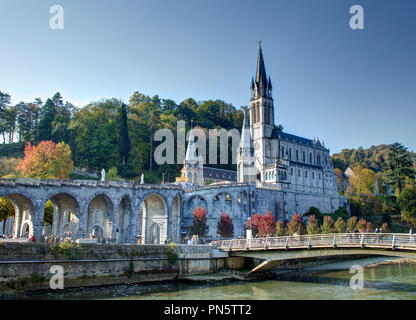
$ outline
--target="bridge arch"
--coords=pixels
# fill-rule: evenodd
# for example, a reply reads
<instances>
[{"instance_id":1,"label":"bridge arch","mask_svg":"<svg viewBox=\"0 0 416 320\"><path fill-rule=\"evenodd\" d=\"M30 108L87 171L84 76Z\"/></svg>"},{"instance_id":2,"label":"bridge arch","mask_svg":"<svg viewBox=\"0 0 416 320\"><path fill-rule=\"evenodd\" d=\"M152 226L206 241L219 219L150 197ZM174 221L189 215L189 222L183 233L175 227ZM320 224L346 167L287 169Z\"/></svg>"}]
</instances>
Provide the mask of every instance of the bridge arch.
<instances>
[{"instance_id":1,"label":"bridge arch","mask_svg":"<svg viewBox=\"0 0 416 320\"><path fill-rule=\"evenodd\" d=\"M117 212L116 210L117 216L115 227L115 237L117 243L124 243L128 242L129 234L129 228L130 220L132 213L132 204L130 196L126 194L122 196L122 197L118 205Z\"/></svg>"},{"instance_id":2,"label":"bridge arch","mask_svg":"<svg viewBox=\"0 0 416 320\"><path fill-rule=\"evenodd\" d=\"M170 231L170 240L176 243L181 243L181 219L182 203L182 199L180 195L181 194L177 194L172 203L172 208L171 217L169 225Z\"/></svg>"},{"instance_id":3,"label":"bridge arch","mask_svg":"<svg viewBox=\"0 0 416 320\"><path fill-rule=\"evenodd\" d=\"M193 213L195 209L195 208L199 207L204 208L208 210L208 207L207 202L205 198L199 195L194 195L187 200L186 204L186 209L185 216L189 218L191 218L193 217Z\"/></svg>"},{"instance_id":4,"label":"bridge arch","mask_svg":"<svg viewBox=\"0 0 416 320\"><path fill-rule=\"evenodd\" d=\"M3 197L9 200L12 204L14 208L13 226L13 230L12 235L17 238L33 235L34 233L35 211L34 205L31 199L26 195L19 193L6 193L0 194L0 197Z\"/></svg>"},{"instance_id":5,"label":"bridge arch","mask_svg":"<svg viewBox=\"0 0 416 320\"><path fill-rule=\"evenodd\" d=\"M213 197L213 210L214 216L219 218L220 217L222 213L226 213L232 218L234 213L233 206L234 199L230 193L226 192L222 192Z\"/></svg>"},{"instance_id":6,"label":"bridge arch","mask_svg":"<svg viewBox=\"0 0 416 320\"><path fill-rule=\"evenodd\" d=\"M157 238L159 243L163 243L167 239L168 221L168 206L165 197L158 193L148 193L144 198L139 208L138 223L138 231L140 231L141 239L141 243L152 243L152 241L155 241L155 237L153 233L155 230L159 230L159 235ZM159 229L156 229L156 225L157 225Z\"/></svg>"},{"instance_id":7,"label":"bridge arch","mask_svg":"<svg viewBox=\"0 0 416 320\"><path fill-rule=\"evenodd\" d=\"M89 203L87 213L86 234L88 237L97 235L100 236L99 241L103 241L112 238L112 229L114 218L114 206L112 201L108 195L104 194L97 194ZM96 233L98 229L102 229L102 233Z\"/></svg>"},{"instance_id":8,"label":"bridge arch","mask_svg":"<svg viewBox=\"0 0 416 320\"><path fill-rule=\"evenodd\" d=\"M71 238L74 239L80 237L80 221L81 217L80 206L76 196L70 193L66 192L60 192L52 195L49 199L52 203L53 207L53 214L52 223L50 227L44 227L44 234L45 236L51 233L55 235L60 235L62 236L68 232L71 232ZM44 216L44 222L46 220Z\"/></svg>"}]
</instances>

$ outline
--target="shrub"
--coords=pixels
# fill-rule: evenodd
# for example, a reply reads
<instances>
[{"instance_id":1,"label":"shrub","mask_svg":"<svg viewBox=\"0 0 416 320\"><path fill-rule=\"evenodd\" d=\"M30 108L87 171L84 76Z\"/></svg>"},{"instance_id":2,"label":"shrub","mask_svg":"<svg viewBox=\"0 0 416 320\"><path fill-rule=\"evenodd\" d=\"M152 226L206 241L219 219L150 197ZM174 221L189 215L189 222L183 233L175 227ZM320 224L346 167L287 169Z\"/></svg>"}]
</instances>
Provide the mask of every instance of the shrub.
<instances>
[{"instance_id":1,"label":"shrub","mask_svg":"<svg viewBox=\"0 0 416 320\"><path fill-rule=\"evenodd\" d=\"M366 220L362 219L360 219L356 225L356 228L360 231L364 230L365 231L367 223Z\"/></svg>"},{"instance_id":2,"label":"shrub","mask_svg":"<svg viewBox=\"0 0 416 320\"><path fill-rule=\"evenodd\" d=\"M389 231L389 227L388 223L383 223L381 227L381 228L384 233L388 233L390 230Z\"/></svg>"},{"instance_id":3,"label":"shrub","mask_svg":"<svg viewBox=\"0 0 416 320\"><path fill-rule=\"evenodd\" d=\"M275 236L284 236L286 232L282 222L278 221L275 224Z\"/></svg>"},{"instance_id":4,"label":"shrub","mask_svg":"<svg viewBox=\"0 0 416 320\"><path fill-rule=\"evenodd\" d=\"M355 216L350 218L349 218L347 222L347 227L350 232L353 232L356 227L357 221L357 217Z\"/></svg>"},{"instance_id":5,"label":"shrub","mask_svg":"<svg viewBox=\"0 0 416 320\"><path fill-rule=\"evenodd\" d=\"M315 215L311 215L308 221L307 227L306 229L308 234L317 234L320 232L320 228L319 227L318 222L315 217Z\"/></svg>"},{"instance_id":6,"label":"shrub","mask_svg":"<svg viewBox=\"0 0 416 320\"><path fill-rule=\"evenodd\" d=\"M334 228L336 233L345 233L346 229L347 229L347 225L344 220L340 217L339 217L336 222L335 221Z\"/></svg>"},{"instance_id":7,"label":"shrub","mask_svg":"<svg viewBox=\"0 0 416 320\"><path fill-rule=\"evenodd\" d=\"M299 234L304 234L305 229L305 225L303 219L299 213L295 213L292 217L291 221L287 224L287 231L288 235Z\"/></svg>"},{"instance_id":8,"label":"shrub","mask_svg":"<svg viewBox=\"0 0 416 320\"><path fill-rule=\"evenodd\" d=\"M335 232L334 231L334 224L333 220L331 216L324 216L324 218L323 223L321 229L322 233L326 234Z\"/></svg>"}]
</instances>

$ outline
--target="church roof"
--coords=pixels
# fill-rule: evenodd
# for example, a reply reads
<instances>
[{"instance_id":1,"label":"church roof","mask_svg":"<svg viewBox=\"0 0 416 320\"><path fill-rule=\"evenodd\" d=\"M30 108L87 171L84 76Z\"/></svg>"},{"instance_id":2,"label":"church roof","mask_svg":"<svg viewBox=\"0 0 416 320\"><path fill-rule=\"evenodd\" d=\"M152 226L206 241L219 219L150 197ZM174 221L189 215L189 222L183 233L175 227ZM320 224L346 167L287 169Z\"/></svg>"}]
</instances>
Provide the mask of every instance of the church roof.
<instances>
[{"instance_id":1,"label":"church roof","mask_svg":"<svg viewBox=\"0 0 416 320\"><path fill-rule=\"evenodd\" d=\"M203 170L203 177L207 179L217 180L226 181L230 181L232 182L237 181L237 173L236 171L220 169L215 168L211 167L205 167L204 165Z\"/></svg>"},{"instance_id":2,"label":"church roof","mask_svg":"<svg viewBox=\"0 0 416 320\"><path fill-rule=\"evenodd\" d=\"M316 148L326 149L327 148L323 147L321 143L314 143L314 141L313 140L298 136L287 133L279 130L275 127L272 131L271 137L269 138L274 139L278 139L305 145L310 146Z\"/></svg>"}]
</instances>

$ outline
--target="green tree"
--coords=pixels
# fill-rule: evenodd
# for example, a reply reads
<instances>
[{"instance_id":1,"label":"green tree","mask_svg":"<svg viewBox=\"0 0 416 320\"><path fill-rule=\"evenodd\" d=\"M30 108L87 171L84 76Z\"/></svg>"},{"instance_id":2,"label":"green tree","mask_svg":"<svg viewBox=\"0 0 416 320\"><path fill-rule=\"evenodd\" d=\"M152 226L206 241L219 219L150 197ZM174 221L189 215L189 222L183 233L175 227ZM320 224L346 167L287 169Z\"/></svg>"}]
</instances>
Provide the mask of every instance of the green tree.
<instances>
[{"instance_id":1,"label":"green tree","mask_svg":"<svg viewBox=\"0 0 416 320\"><path fill-rule=\"evenodd\" d=\"M404 146L399 143L395 143L390 146L388 155L387 160L384 166L384 176L385 180L388 184L394 188L398 195L400 195L404 186L409 179L414 181L415 177L415 170L413 166L413 162L410 154Z\"/></svg>"},{"instance_id":2,"label":"green tree","mask_svg":"<svg viewBox=\"0 0 416 320\"><path fill-rule=\"evenodd\" d=\"M0 198L0 221L2 221L12 217L14 217L15 212L13 204L6 198L2 197L4 198ZM3 225L3 230L0 232L4 234L5 232L5 222Z\"/></svg>"},{"instance_id":3,"label":"green tree","mask_svg":"<svg viewBox=\"0 0 416 320\"><path fill-rule=\"evenodd\" d=\"M40 120L36 128L34 135L35 142L46 141L52 140L52 127L53 129L52 123L55 117L56 113L56 109L54 104L51 99L47 99L47 100L41 110Z\"/></svg>"},{"instance_id":4,"label":"green tree","mask_svg":"<svg viewBox=\"0 0 416 320\"><path fill-rule=\"evenodd\" d=\"M48 200L45 206L44 211L44 223L43 221L44 226L48 225L52 225L53 221L53 205L51 201L49 200Z\"/></svg>"},{"instance_id":5,"label":"green tree","mask_svg":"<svg viewBox=\"0 0 416 320\"><path fill-rule=\"evenodd\" d=\"M116 167L111 167L106 175L106 180L109 181L119 181L121 179L119 175L118 176L118 171Z\"/></svg>"},{"instance_id":6,"label":"green tree","mask_svg":"<svg viewBox=\"0 0 416 320\"><path fill-rule=\"evenodd\" d=\"M400 195L398 201L401 211L402 220L412 225L416 225L416 186L414 185L407 185L403 190Z\"/></svg>"},{"instance_id":7,"label":"green tree","mask_svg":"<svg viewBox=\"0 0 416 320\"><path fill-rule=\"evenodd\" d=\"M128 159L131 147L130 141L128 133L127 116L127 107L128 106L123 103L120 108L121 118L119 126L119 137L120 141L119 146L120 144L119 150L123 165L126 164Z\"/></svg>"},{"instance_id":8,"label":"green tree","mask_svg":"<svg viewBox=\"0 0 416 320\"><path fill-rule=\"evenodd\" d=\"M303 215L309 217L313 215L315 216L315 219L317 219L318 224L322 224L323 222L323 215L318 208L314 207L310 207L308 211Z\"/></svg>"}]
</instances>

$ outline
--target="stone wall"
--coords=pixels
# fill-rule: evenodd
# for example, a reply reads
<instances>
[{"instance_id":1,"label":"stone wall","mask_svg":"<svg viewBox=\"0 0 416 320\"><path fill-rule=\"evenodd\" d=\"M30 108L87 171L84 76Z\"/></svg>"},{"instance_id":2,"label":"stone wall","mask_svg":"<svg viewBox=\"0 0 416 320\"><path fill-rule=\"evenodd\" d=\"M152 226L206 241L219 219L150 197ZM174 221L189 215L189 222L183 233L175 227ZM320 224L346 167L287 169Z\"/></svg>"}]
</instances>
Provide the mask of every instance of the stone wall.
<instances>
[{"instance_id":1,"label":"stone wall","mask_svg":"<svg viewBox=\"0 0 416 320\"><path fill-rule=\"evenodd\" d=\"M186 246L180 245L173 248L168 245L149 245L87 244L63 247L50 244L4 243L0 245L0 291L9 289L26 290L49 289L49 282L53 274L49 272L52 265L62 266L64 271L64 287L71 287L143 282L154 281L173 280L187 275L208 273L217 271L227 266L226 260L228 255L217 251L208 246Z\"/></svg>"}]
</instances>

